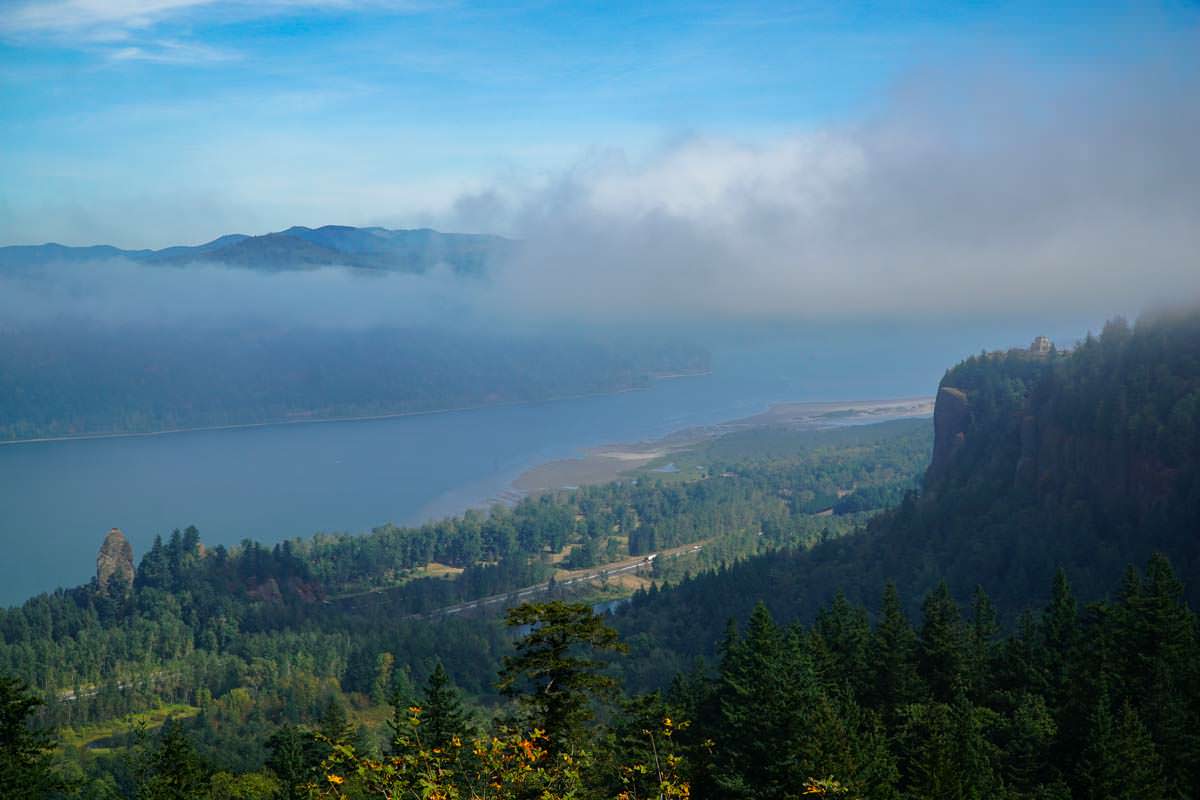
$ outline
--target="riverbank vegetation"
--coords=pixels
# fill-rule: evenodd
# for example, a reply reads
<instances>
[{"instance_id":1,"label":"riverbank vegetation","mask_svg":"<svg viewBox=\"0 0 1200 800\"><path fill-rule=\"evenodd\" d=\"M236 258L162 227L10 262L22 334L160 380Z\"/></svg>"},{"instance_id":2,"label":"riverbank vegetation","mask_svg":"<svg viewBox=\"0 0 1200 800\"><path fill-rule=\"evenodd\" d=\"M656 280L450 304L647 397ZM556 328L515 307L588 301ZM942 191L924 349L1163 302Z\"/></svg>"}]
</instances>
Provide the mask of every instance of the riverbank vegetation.
<instances>
[{"instance_id":1,"label":"riverbank vegetation","mask_svg":"<svg viewBox=\"0 0 1200 800\"><path fill-rule=\"evenodd\" d=\"M0 671L19 679L14 708L48 726L70 731L175 702L197 710L194 718L57 749L53 775L98 797L478 796L786 798L799 794L857 797L1170 798L1200 795L1200 635L1187 599L1197 591L1195 524L1200 517L1200 434L1193 423L1200 389L1200 316L1113 323L1070 354L985 353L946 373L931 452L928 424L910 421L820 435L777 432L795 448L755 458L728 440L729 459L711 459L700 468L526 499L515 507L416 528L206 551L194 529L172 534L144 556L132 586L115 581L42 596L0 614ZM640 557L653 582L606 620L566 601L567 586L546 586L538 604L522 607L515 590L565 567ZM436 749L422 739L427 707L453 683L462 691L461 734L436 723ZM509 593L511 628L462 608L463 600ZM433 561L454 568L449 578L418 574ZM855 511L854 496L864 505L901 500L883 512ZM44 743L23 751L32 759L49 758ZM687 556L649 558L679 544ZM155 794L185 781L190 794Z\"/></svg>"},{"instance_id":2,"label":"riverbank vegetation","mask_svg":"<svg viewBox=\"0 0 1200 800\"><path fill-rule=\"evenodd\" d=\"M557 601L513 607L506 621L519 632L495 680L507 702L471 712L439 662L422 688L392 686L387 697L394 710L381 736L354 724L335 691L308 719L263 726L250 753L212 746L216 707L205 706L191 727L171 719L156 733L135 725L118 748L54 752L51 733L25 728L39 701L17 680L0 682L0 703L7 715L0 783L6 797L199 798L625 798L645 797L786 798L799 796L902 799L937 797L1162 799L1194 795L1200 782L1195 731L1200 723L1200 654L1196 616L1183 601L1183 588L1166 559L1156 556L1143 571L1129 570L1109 602L1080 607L1064 574L1056 575L1043 608L1025 615L1015 633L1001 636L992 603L980 587L966 616L943 583L922 599L920 617L910 621L893 584L885 587L876 621L840 595L809 624L778 625L760 603L742 628L731 621L714 665L698 664L661 691L623 697L606 653L626 659L620 635L588 606ZM242 688L244 721L254 716L249 692Z\"/></svg>"}]
</instances>

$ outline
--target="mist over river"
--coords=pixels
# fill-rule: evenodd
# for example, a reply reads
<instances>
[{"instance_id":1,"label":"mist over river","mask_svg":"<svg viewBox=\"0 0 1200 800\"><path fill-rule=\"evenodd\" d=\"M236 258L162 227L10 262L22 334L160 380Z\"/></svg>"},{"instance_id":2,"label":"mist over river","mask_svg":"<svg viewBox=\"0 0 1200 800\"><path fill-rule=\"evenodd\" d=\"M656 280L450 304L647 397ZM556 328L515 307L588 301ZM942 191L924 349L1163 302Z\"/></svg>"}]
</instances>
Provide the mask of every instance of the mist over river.
<instances>
[{"instance_id":1,"label":"mist over river","mask_svg":"<svg viewBox=\"0 0 1200 800\"><path fill-rule=\"evenodd\" d=\"M0 446L0 605L13 605L39 592L86 582L94 575L96 551L109 527L122 528L140 559L156 535L196 524L206 545L233 545L248 537L267 543L323 531L363 532L386 522L415 523L456 513L500 496L521 472L541 462L573 456L589 446L659 437L680 429L754 415L776 402L930 396L947 365L978 348L978 340L951 342L918 337L910 341L868 337L854 343L785 337L716 346L711 374L655 381L647 390L529 404L383 419L184 432L167 435L23 443ZM1020 343L1006 333L999 344Z\"/></svg>"}]
</instances>

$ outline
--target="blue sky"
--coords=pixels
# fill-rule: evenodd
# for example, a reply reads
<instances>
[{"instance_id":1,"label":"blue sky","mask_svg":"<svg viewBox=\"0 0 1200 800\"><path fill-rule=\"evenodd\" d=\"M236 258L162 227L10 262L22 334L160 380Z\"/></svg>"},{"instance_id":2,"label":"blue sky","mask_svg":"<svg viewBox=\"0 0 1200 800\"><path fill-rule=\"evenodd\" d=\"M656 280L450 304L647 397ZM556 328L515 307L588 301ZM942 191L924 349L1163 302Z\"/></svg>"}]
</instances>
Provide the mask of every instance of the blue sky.
<instances>
[{"instance_id":1,"label":"blue sky","mask_svg":"<svg viewBox=\"0 0 1200 800\"><path fill-rule=\"evenodd\" d=\"M944 75L989 64L1013 65L1034 80L1055 81L1157 57L1166 49L1195 46L1196 4L900 3L451 3L380 0L261 0L6 0L0 21L0 238L4 244L55 240L76 245L104 241L131 248L201 241L229 231L256 233L293 224L452 224L456 199L494 187L536 184L606 153L637 161L695 137L767 146L781 138L871 119L932 73Z\"/></svg>"}]
</instances>

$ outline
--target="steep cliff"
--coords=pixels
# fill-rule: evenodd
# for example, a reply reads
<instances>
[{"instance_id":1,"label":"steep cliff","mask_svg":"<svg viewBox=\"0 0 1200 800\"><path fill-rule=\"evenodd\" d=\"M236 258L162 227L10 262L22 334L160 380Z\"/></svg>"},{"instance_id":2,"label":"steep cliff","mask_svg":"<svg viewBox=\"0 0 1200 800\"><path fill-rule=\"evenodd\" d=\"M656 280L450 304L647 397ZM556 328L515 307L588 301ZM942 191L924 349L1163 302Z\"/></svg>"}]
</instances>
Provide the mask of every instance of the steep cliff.
<instances>
[{"instance_id":1,"label":"steep cliff","mask_svg":"<svg viewBox=\"0 0 1200 800\"><path fill-rule=\"evenodd\" d=\"M944 579L960 602L967 603L978 585L986 586L1002 618L1011 624L1018 612L1040 603L1058 568L1065 570L1081 602L1104 598L1130 565L1143 566L1154 552L1165 553L1184 583L1189 601L1200 604L1200 335L1200 312L1142 319L1134 329L1118 319L1069 354L1035 354L1022 350L973 356L945 373L936 399L934 452L921 495L909 495L899 507L874 519L863 532L825 543L811 550L770 553L688 581L643 608L631 609L621 627L629 637L651 628L665 645L687 655L710 652L726 618L745 618L759 599L780 619L808 619L840 589L850 601L877 608L883 584L893 582L913 613L919 613L920 599ZM693 619L693 624L665 633L663 619ZM695 620L711 620L703 630Z\"/></svg>"},{"instance_id":2,"label":"steep cliff","mask_svg":"<svg viewBox=\"0 0 1200 800\"><path fill-rule=\"evenodd\" d=\"M945 474L953 457L965 441L965 433L969 420L969 402L966 394L960 389L944 385L939 388L935 404L934 421L935 437L931 463L929 469L929 474L933 480Z\"/></svg>"}]
</instances>

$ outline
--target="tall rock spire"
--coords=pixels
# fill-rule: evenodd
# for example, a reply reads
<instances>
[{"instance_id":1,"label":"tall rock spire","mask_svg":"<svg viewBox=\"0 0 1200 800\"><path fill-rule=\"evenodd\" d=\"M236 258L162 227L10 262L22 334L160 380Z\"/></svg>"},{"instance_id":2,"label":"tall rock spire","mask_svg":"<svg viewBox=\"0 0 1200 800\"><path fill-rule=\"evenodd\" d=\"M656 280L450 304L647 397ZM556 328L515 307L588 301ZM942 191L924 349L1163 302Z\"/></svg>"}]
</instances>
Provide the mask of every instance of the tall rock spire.
<instances>
[{"instance_id":1,"label":"tall rock spire","mask_svg":"<svg viewBox=\"0 0 1200 800\"><path fill-rule=\"evenodd\" d=\"M106 589L110 581L114 577L127 587L132 586L135 572L132 547L121 531L114 527L107 534L97 556L96 565L96 574L98 585L102 591Z\"/></svg>"}]
</instances>

